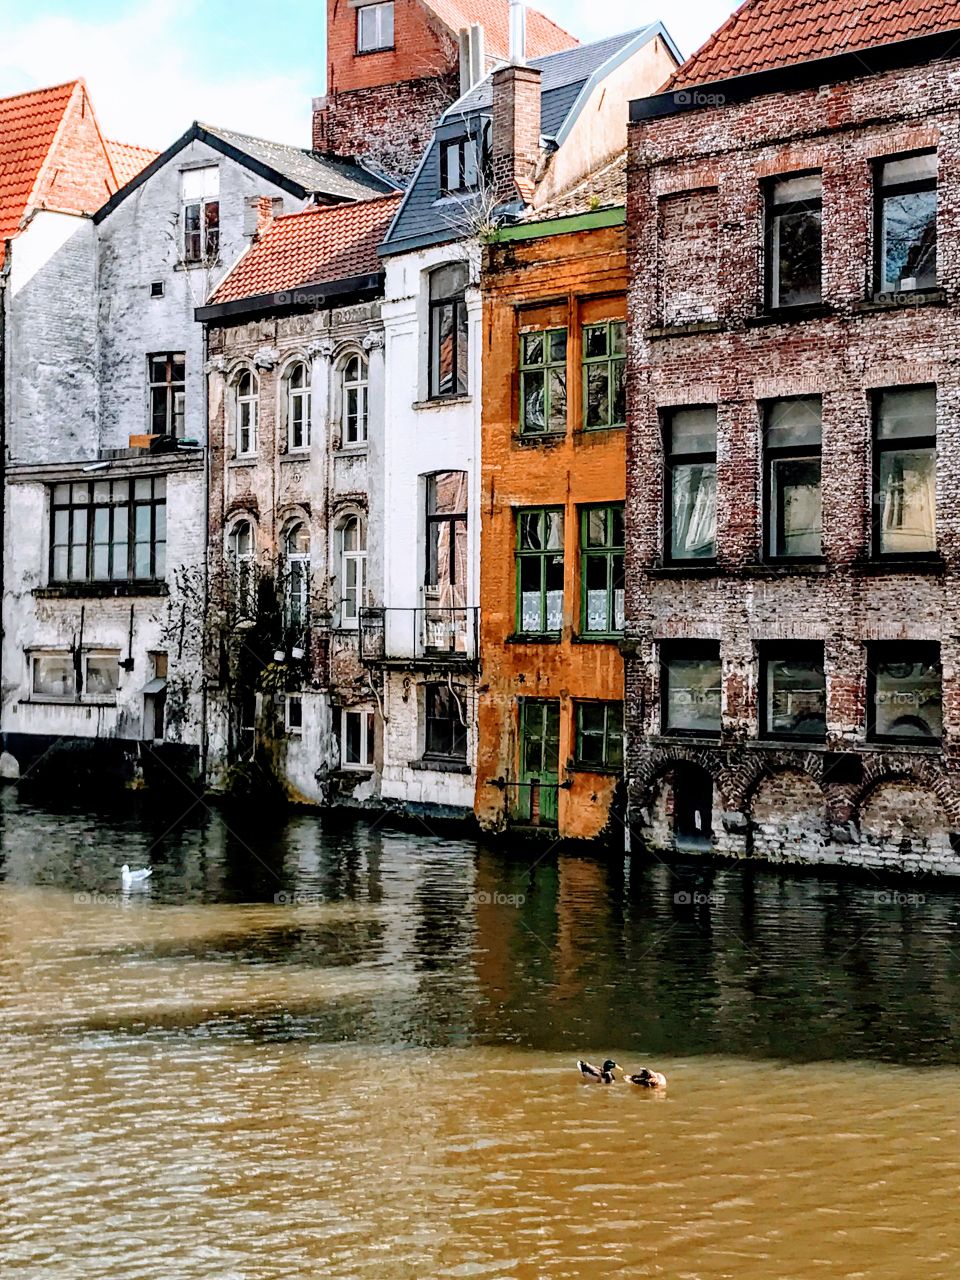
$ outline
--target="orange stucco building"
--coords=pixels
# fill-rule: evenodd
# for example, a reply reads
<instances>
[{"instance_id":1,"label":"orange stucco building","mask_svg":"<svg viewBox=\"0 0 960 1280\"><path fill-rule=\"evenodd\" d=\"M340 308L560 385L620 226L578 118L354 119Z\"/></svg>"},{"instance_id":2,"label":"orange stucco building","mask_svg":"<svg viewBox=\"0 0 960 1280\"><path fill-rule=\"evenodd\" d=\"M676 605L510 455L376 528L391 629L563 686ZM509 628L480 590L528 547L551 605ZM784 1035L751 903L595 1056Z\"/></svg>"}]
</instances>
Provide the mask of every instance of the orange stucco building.
<instances>
[{"instance_id":1,"label":"orange stucco building","mask_svg":"<svg viewBox=\"0 0 960 1280\"><path fill-rule=\"evenodd\" d=\"M560 215L506 229L487 251L484 271L481 578L482 619L476 814L483 828L494 831L538 827L568 838L622 837L622 828L610 808L619 803L623 761L623 664L622 660L625 472L626 230L621 206Z\"/></svg>"}]
</instances>

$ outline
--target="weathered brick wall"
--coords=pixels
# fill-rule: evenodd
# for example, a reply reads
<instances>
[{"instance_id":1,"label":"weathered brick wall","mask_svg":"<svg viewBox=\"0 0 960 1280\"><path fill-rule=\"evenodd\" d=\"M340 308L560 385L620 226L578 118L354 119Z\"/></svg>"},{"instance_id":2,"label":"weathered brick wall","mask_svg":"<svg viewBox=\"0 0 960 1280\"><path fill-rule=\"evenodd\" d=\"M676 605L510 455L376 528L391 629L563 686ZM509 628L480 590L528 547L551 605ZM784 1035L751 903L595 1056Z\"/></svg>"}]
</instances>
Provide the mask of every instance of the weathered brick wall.
<instances>
[{"instance_id":1,"label":"weathered brick wall","mask_svg":"<svg viewBox=\"0 0 960 1280\"><path fill-rule=\"evenodd\" d=\"M876 857L899 865L960 871L948 835L960 829L960 703L957 576L960 569L960 384L955 353L960 332L960 242L956 231L960 192L960 64L954 60L844 84L704 109L632 126L629 187L631 362L628 456L628 629L637 644L626 673L630 728L629 781L635 815L655 809L662 778L677 754L700 758L713 776L721 822L715 822L715 845L725 851L811 860L867 862ZM869 564L872 496L870 394L876 388L935 382L938 390L937 528L942 564L923 571ZM763 564L761 400L810 394L823 397L823 563L799 568ZM873 163L877 158L933 146L939 154L938 275L944 296L933 305L878 309L867 300L872 281ZM660 414L671 406L717 404L718 546L716 567L672 568L663 566L663 462ZM763 180L812 168L823 170L823 313L788 324L763 317ZM758 741L757 643L775 639L823 641L827 676L827 749L859 756L863 785L842 785L823 775L823 750L791 752ZM939 641L944 669L943 748L881 749L866 742L866 643L874 639ZM723 665L723 734L720 743L668 744L660 735L657 641L679 637L720 640ZM909 815L910 859L874 813L870 796L893 775L905 779L885 805ZM782 783L761 783L767 775L783 775Z\"/></svg>"}]
</instances>

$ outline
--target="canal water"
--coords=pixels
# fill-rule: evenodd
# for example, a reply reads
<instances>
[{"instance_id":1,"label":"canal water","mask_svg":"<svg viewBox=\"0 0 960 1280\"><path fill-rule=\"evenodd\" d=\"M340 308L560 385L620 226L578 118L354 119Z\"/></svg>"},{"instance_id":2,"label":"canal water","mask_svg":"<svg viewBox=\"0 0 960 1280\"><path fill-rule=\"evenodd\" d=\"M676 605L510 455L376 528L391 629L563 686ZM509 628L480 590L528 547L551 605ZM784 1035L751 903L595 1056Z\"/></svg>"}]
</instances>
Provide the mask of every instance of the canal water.
<instances>
[{"instance_id":1,"label":"canal water","mask_svg":"<svg viewBox=\"0 0 960 1280\"><path fill-rule=\"evenodd\" d=\"M930 1279L959 1276L960 898L941 885L894 886L753 870L716 872L487 849L468 841L299 817L265 826L195 810L172 828L170 814L46 812L8 791L0 799L0 1276L7 1280L298 1280L315 1277L444 1278L666 1277L672 1280ZM579 1055L665 1071L667 1095L581 1085L574 1063ZM121 893L122 863L156 868L146 890Z\"/></svg>"}]
</instances>

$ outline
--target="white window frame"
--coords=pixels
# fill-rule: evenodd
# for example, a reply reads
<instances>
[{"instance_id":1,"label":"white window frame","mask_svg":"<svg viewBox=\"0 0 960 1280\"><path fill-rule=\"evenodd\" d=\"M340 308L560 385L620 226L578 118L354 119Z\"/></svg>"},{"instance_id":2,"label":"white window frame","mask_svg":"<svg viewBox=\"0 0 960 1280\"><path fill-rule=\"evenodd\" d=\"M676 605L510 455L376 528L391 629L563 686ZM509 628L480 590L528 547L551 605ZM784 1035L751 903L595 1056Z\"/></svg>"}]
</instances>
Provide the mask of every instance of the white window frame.
<instances>
[{"instance_id":1,"label":"white window frame","mask_svg":"<svg viewBox=\"0 0 960 1280\"><path fill-rule=\"evenodd\" d=\"M369 368L367 359L358 353L354 353L347 358L343 365L341 380L342 403L341 410L341 444L347 448L358 448L366 445L368 438L369 412ZM350 414L349 409L351 393L355 393L357 406L354 434L351 436ZM355 379L348 376L353 363L357 362L358 374Z\"/></svg>"},{"instance_id":2,"label":"white window frame","mask_svg":"<svg viewBox=\"0 0 960 1280\"><path fill-rule=\"evenodd\" d=\"M236 428L235 449L236 457L243 458L255 457L257 452L259 407L259 379L251 369L244 369L238 375L235 382L235 396ZM248 394L241 394L241 384L249 376L251 389Z\"/></svg>"},{"instance_id":3,"label":"white window frame","mask_svg":"<svg viewBox=\"0 0 960 1280\"><path fill-rule=\"evenodd\" d=\"M360 707L342 708L340 718L340 762L342 770L370 773L375 767L376 716L373 707ZM350 716L358 716L360 723L360 750L361 760L357 762L347 762L347 744L348 740L347 721Z\"/></svg>"},{"instance_id":4,"label":"white window frame","mask_svg":"<svg viewBox=\"0 0 960 1280\"><path fill-rule=\"evenodd\" d=\"M287 450L291 453L304 453L310 451L312 428L312 401L309 366L304 360L295 360L286 370L283 383L286 393ZM301 416L301 439L298 443L295 438L295 410L299 405ZM298 388L293 385L294 378L300 369L303 373L303 385Z\"/></svg>"},{"instance_id":5,"label":"white window frame","mask_svg":"<svg viewBox=\"0 0 960 1280\"><path fill-rule=\"evenodd\" d=\"M383 2L363 5L357 8L356 52L361 54L393 49L395 41L395 17L393 0L381 0Z\"/></svg>"},{"instance_id":6,"label":"white window frame","mask_svg":"<svg viewBox=\"0 0 960 1280\"><path fill-rule=\"evenodd\" d=\"M121 683L121 654L119 650L94 648L83 650L81 657L83 668L83 694L77 694L75 674L73 692L61 696L35 692L35 668L37 661L46 658L67 659L73 667L72 652L68 649L47 648L27 651L28 664L29 700L47 703L58 703L66 705L116 705ZM88 693L91 661L104 659L115 661L117 665L117 684L113 693L92 695Z\"/></svg>"},{"instance_id":7,"label":"white window frame","mask_svg":"<svg viewBox=\"0 0 960 1280\"><path fill-rule=\"evenodd\" d=\"M183 262L192 264L214 262L219 257L220 224L219 211L220 198L219 167L216 163L181 170L181 217L183 237L182 242ZM208 209L213 205L217 206L216 229L217 244L216 253L207 253L208 237L210 233ZM190 233L187 229L187 209L198 206L200 211L200 226L198 232ZM196 255L189 252L187 238L191 234L200 234L200 253Z\"/></svg>"},{"instance_id":8,"label":"white window frame","mask_svg":"<svg viewBox=\"0 0 960 1280\"><path fill-rule=\"evenodd\" d=\"M245 516L233 524L229 531L227 538L228 560L232 592L239 611L245 615L255 613L255 578L254 569L256 558L257 532L253 520ZM249 530L250 545L248 553L240 554L237 543L240 530L245 527Z\"/></svg>"},{"instance_id":9,"label":"white window frame","mask_svg":"<svg viewBox=\"0 0 960 1280\"><path fill-rule=\"evenodd\" d=\"M366 603L367 581L367 530L365 520L358 514L347 516L341 523L338 536L340 555L340 584L341 588L340 623L342 628L359 629L360 613ZM348 551L345 544L348 529L356 523L358 531L358 546L356 550ZM352 574L349 566L353 566L353 608L348 610L348 579Z\"/></svg>"},{"instance_id":10,"label":"white window frame","mask_svg":"<svg viewBox=\"0 0 960 1280\"><path fill-rule=\"evenodd\" d=\"M309 623L310 575L311 550L293 552L289 552L289 538L295 530L303 528L310 543L310 532L308 523L300 517L295 517L286 523L283 533L283 547L285 567L284 602L285 623L288 627L305 629ZM294 618L293 568L294 564L304 566L300 575L298 595L296 601L300 617Z\"/></svg>"},{"instance_id":11,"label":"white window frame","mask_svg":"<svg viewBox=\"0 0 960 1280\"><path fill-rule=\"evenodd\" d=\"M284 723L286 736L300 737L303 733L303 704L302 693L288 693L285 698L284 709ZM294 724L291 715L291 709L294 705L299 708L299 724Z\"/></svg>"}]
</instances>

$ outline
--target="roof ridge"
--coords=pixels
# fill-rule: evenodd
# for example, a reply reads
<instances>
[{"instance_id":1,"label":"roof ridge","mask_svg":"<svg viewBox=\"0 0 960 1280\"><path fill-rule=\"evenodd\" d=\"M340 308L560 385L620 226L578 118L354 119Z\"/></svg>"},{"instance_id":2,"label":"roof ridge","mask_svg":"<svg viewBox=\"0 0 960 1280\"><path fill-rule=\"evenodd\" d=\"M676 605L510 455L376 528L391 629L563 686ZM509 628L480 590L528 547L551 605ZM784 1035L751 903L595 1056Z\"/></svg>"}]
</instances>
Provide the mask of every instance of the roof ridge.
<instances>
[{"instance_id":1,"label":"roof ridge","mask_svg":"<svg viewBox=\"0 0 960 1280\"><path fill-rule=\"evenodd\" d=\"M302 147L295 143L289 143L257 135L204 121L196 120L197 127L219 134L226 133L239 138L244 138L254 142L265 143L272 146L282 147L308 155L315 154L308 148Z\"/></svg>"},{"instance_id":2,"label":"roof ridge","mask_svg":"<svg viewBox=\"0 0 960 1280\"><path fill-rule=\"evenodd\" d=\"M54 85L44 86L22 91L19 93L0 97L0 104L15 101L22 98L55 92L67 88L73 90L78 84L86 87L83 77L74 78Z\"/></svg>"},{"instance_id":3,"label":"roof ridge","mask_svg":"<svg viewBox=\"0 0 960 1280\"><path fill-rule=\"evenodd\" d=\"M317 203L306 206L305 208L278 215L271 222L271 226L293 219L316 215L323 212L354 210L359 206L364 206L386 200L395 200L402 197L404 193L400 191L383 193L359 200L342 200L327 204Z\"/></svg>"}]
</instances>

